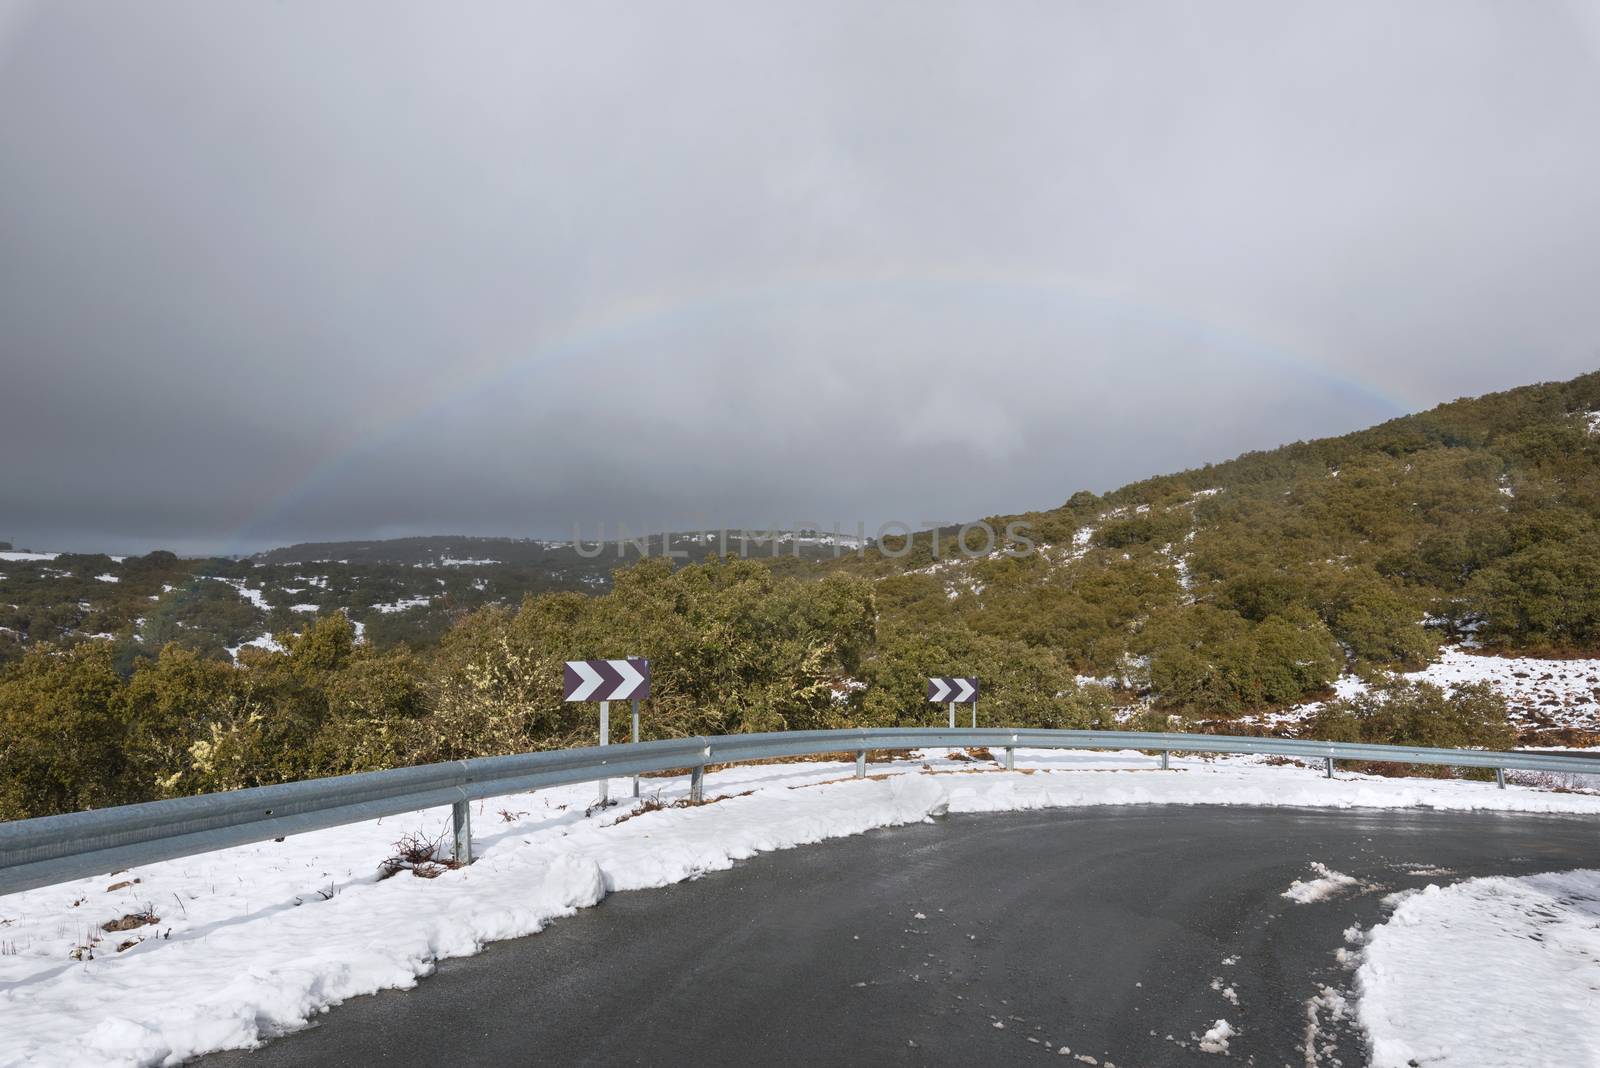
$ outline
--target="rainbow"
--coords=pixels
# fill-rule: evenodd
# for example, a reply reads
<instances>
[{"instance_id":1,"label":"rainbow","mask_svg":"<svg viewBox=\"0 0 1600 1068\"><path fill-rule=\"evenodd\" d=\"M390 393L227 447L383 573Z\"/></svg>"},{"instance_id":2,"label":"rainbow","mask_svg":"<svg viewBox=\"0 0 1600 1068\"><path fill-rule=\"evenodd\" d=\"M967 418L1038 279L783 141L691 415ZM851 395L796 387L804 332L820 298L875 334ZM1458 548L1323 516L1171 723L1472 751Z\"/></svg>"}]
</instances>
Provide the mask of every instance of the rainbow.
<instances>
[{"instance_id":1,"label":"rainbow","mask_svg":"<svg viewBox=\"0 0 1600 1068\"><path fill-rule=\"evenodd\" d=\"M1399 415L1422 405L1387 393L1379 383L1360 379L1269 340L1191 311L1154 306L1093 280L1065 275L1030 275L965 268L929 268L781 278L757 285L710 288L660 288L613 301L520 350L477 353L473 358L443 365L429 388L417 390L413 399L371 412L351 426L340 443L313 464L283 476L262 507L239 526L228 551L242 553L267 524L335 485L358 457L380 453L426 419L555 366L621 347L648 352L660 338L748 313L803 302L904 299L975 304L1003 300L1013 307L1025 303L1166 331L1264 368L1287 369L1324 384L1332 392L1361 398L1386 415Z\"/></svg>"}]
</instances>

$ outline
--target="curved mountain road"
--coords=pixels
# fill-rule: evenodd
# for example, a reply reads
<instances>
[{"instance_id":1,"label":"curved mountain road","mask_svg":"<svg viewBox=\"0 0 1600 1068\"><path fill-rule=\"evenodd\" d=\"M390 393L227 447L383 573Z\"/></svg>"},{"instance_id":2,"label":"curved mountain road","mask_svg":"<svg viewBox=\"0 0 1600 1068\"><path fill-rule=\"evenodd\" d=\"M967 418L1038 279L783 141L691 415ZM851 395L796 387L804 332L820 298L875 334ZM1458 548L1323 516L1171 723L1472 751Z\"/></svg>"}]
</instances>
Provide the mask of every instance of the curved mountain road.
<instances>
[{"instance_id":1,"label":"curved mountain road","mask_svg":"<svg viewBox=\"0 0 1600 1068\"><path fill-rule=\"evenodd\" d=\"M1352 972L1338 958L1348 926L1381 923L1386 893L1475 876L1600 867L1600 825L1579 817L1357 810L1339 811L1189 807L1100 807L950 818L757 857L733 869L662 889L617 894L533 937L492 944L479 956L445 962L415 989L358 999L333 1009L317 1025L250 1051L212 1055L211 1066L485 1064L907 1064L1088 1063L1122 1066L1207 1064L1306 1065L1307 1002L1325 986L1348 990ZM1359 879L1361 887L1304 905L1281 896L1315 861ZM1313 1063L1355 1065L1366 1059L1357 1034L1323 1019ZM1198 1039L1220 1018L1234 1028L1225 1059L1201 1049Z\"/></svg>"}]
</instances>

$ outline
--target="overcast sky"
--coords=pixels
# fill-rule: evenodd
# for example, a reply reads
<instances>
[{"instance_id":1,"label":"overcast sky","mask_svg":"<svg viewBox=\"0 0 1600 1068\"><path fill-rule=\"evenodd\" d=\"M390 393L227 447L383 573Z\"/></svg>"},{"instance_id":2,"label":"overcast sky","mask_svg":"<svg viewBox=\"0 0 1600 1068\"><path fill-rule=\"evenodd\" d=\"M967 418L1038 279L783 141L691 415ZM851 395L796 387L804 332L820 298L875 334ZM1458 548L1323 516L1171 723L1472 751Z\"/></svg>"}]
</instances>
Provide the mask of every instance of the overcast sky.
<instances>
[{"instance_id":1,"label":"overcast sky","mask_svg":"<svg viewBox=\"0 0 1600 1068\"><path fill-rule=\"evenodd\" d=\"M570 536L574 522L670 527L947 520L1060 505L1069 495L1296 439L1342 432L1461 395L1570 376L1600 365L1600 2L1147 3L1083 2L377 3L0 2L0 538L42 549L244 551L298 540L431 533Z\"/></svg>"}]
</instances>

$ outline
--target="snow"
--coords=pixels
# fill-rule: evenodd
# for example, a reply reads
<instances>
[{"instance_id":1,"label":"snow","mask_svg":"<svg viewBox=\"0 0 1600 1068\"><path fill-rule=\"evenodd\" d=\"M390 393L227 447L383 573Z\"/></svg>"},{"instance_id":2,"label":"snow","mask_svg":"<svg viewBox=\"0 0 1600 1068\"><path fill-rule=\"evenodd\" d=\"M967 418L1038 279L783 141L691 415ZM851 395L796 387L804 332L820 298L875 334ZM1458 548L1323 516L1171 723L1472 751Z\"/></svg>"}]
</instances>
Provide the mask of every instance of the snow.
<instances>
[{"instance_id":1,"label":"snow","mask_svg":"<svg viewBox=\"0 0 1600 1068\"><path fill-rule=\"evenodd\" d=\"M1323 985L1318 993L1305 1002L1306 1025L1304 1030L1302 1047L1308 1066L1340 1063L1336 1057L1337 1045L1324 1028L1324 1024L1332 1026L1349 1018L1352 1007L1343 993L1332 987Z\"/></svg>"},{"instance_id":2,"label":"snow","mask_svg":"<svg viewBox=\"0 0 1600 1068\"><path fill-rule=\"evenodd\" d=\"M381 613L390 614L401 612L414 608L425 607L431 603L432 598L426 595L402 599L397 602L373 604L373 609Z\"/></svg>"},{"instance_id":3,"label":"snow","mask_svg":"<svg viewBox=\"0 0 1600 1068\"><path fill-rule=\"evenodd\" d=\"M1018 749L1016 773L957 760L940 751L873 767L874 777L856 781L850 764L810 762L734 767L706 775L706 805L629 814L631 804L588 814L595 784L581 784L473 803L477 864L427 880L405 873L380 881L376 870L403 834L445 835L449 808L359 823L0 897L0 1019L0 1064L169 1064L211 1050L255 1045L266 1034L301 1026L329 1005L379 989L410 987L442 958L472 954L489 941L529 934L615 890L655 888L725 868L757 853L934 818L946 812L994 812L1109 804L1201 804L1480 809L1600 814L1600 797L1451 780L1412 780L1344 775L1329 781L1318 771L1249 760L1174 759L1172 772L1159 772L1157 758L1131 751L1107 753ZM644 793L670 803L686 796L687 779L644 778ZM157 922L114 934L100 934L101 924L148 908ZM1234 1031L1219 1020L1204 1039L1223 1049Z\"/></svg>"},{"instance_id":4,"label":"snow","mask_svg":"<svg viewBox=\"0 0 1600 1068\"><path fill-rule=\"evenodd\" d=\"M501 561L493 559L479 559L443 557L439 561L439 566L450 567L466 567L500 565Z\"/></svg>"},{"instance_id":5,"label":"snow","mask_svg":"<svg viewBox=\"0 0 1600 1068\"><path fill-rule=\"evenodd\" d=\"M316 613L320 610L320 606L314 603L302 603L292 605L290 611L305 613Z\"/></svg>"},{"instance_id":6,"label":"snow","mask_svg":"<svg viewBox=\"0 0 1600 1068\"><path fill-rule=\"evenodd\" d=\"M1358 881L1353 877L1330 869L1320 862L1313 862L1310 866L1318 876L1312 880L1296 880L1281 896L1300 904L1308 904L1326 899L1357 885Z\"/></svg>"},{"instance_id":7,"label":"snow","mask_svg":"<svg viewBox=\"0 0 1600 1068\"><path fill-rule=\"evenodd\" d=\"M4 550L0 552L0 561L26 562L35 561L49 561L54 560L61 554L57 553L40 553L21 551Z\"/></svg>"},{"instance_id":8,"label":"snow","mask_svg":"<svg viewBox=\"0 0 1600 1068\"><path fill-rule=\"evenodd\" d=\"M1226 1019L1218 1019L1215 1023L1200 1039L1199 1048L1205 1052L1217 1054L1224 1054L1228 1053L1229 1039L1238 1033Z\"/></svg>"},{"instance_id":9,"label":"snow","mask_svg":"<svg viewBox=\"0 0 1600 1068\"><path fill-rule=\"evenodd\" d=\"M264 649L270 652L284 652L284 647L274 639L273 634L269 632L236 646L227 648L228 652L233 659L237 660L240 650L246 647L255 647Z\"/></svg>"},{"instance_id":10,"label":"snow","mask_svg":"<svg viewBox=\"0 0 1600 1068\"><path fill-rule=\"evenodd\" d=\"M108 573L95 576L97 581L112 583L116 583L120 582L120 577Z\"/></svg>"},{"instance_id":11,"label":"snow","mask_svg":"<svg viewBox=\"0 0 1600 1068\"><path fill-rule=\"evenodd\" d=\"M1506 698L1514 721L1520 726L1561 726L1600 731L1600 659L1553 659L1475 655L1456 645L1444 649L1439 660L1421 671L1405 675L1407 679L1430 682L1448 688L1453 685L1482 681L1489 683Z\"/></svg>"},{"instance_id":12,"label":"snow","mask_svg":"<svg viewBox=\"0 0 1600 1068\"><path fill-rule=\"evenodd\" d=\"M1370 931L1357 975L1357 1020L1368 1033L1373 1068L1394 1068L1419 1063L1433 1066L1572 1065L1600 1063L1600 1014L1595 1011L1600 992L1600 871L1588 870L1527 876L1471 879L1446 888L1432 885L1399 901L1391 918Z\"/></svg>"},{"instance_id":13,"label":"snow","mask_svg":"<svg viewBox=\"0 0 1600 1068\"><path fill-rule=\"evenodd\" d=\"M1513 725L1523 730L1564 728L1600 732L1600 658L1553 659L1479 655L1460 645L1444 646L1438 660L1419 671L1401 674L1403 680L1432 683L1447 690L1458 685L1485 681L1505 698ZM1321 709L1325 702L1315 701L1257 718L1269 726L1284 726L1304 721ZM1351 698L1367 691L1367 683L1352 675L1343 675L1334 682L1335 697Z\"/></svg>"},{"instance_id":14,"label":"snow","mask_svg":"<svg viewBox=\"0 0 1600 1068\"><path fill-rule=\"evenodd\" d=\"M246 586L244 580L222 578L214 576L210 576L216 581L222 582L235 588L242 597L264 612L270 611L270 606L267 601L263 589L251 589Z\"/></svg>"}]
</instances>

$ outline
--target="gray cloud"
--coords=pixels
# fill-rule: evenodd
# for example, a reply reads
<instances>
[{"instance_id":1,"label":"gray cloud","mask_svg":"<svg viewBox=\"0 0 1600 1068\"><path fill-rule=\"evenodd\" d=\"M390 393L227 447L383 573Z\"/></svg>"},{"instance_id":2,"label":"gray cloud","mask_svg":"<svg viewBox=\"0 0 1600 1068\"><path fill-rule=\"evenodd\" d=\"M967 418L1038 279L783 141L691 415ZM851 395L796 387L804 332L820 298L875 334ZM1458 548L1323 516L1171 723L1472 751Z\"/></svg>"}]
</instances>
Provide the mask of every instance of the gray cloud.
<instances>
[{"instance_id":1,"label":"gray cloud","mask_svg":"<svg viewBox=\"0 0 1600 1068\"><path fill-rule=\"evenodd\" d=\"M575 522L730 523L958 518L1060 504L1070 493L1365 424L1443 399L1592 369L1600 342L1600 8L1590 3L1228 4L478 4L468 9L390 3L69 5L0 3L0 519L0 537L47 548L245 550L295 539L433 532L566 536Z\"/></svg>"}]
</instances>

